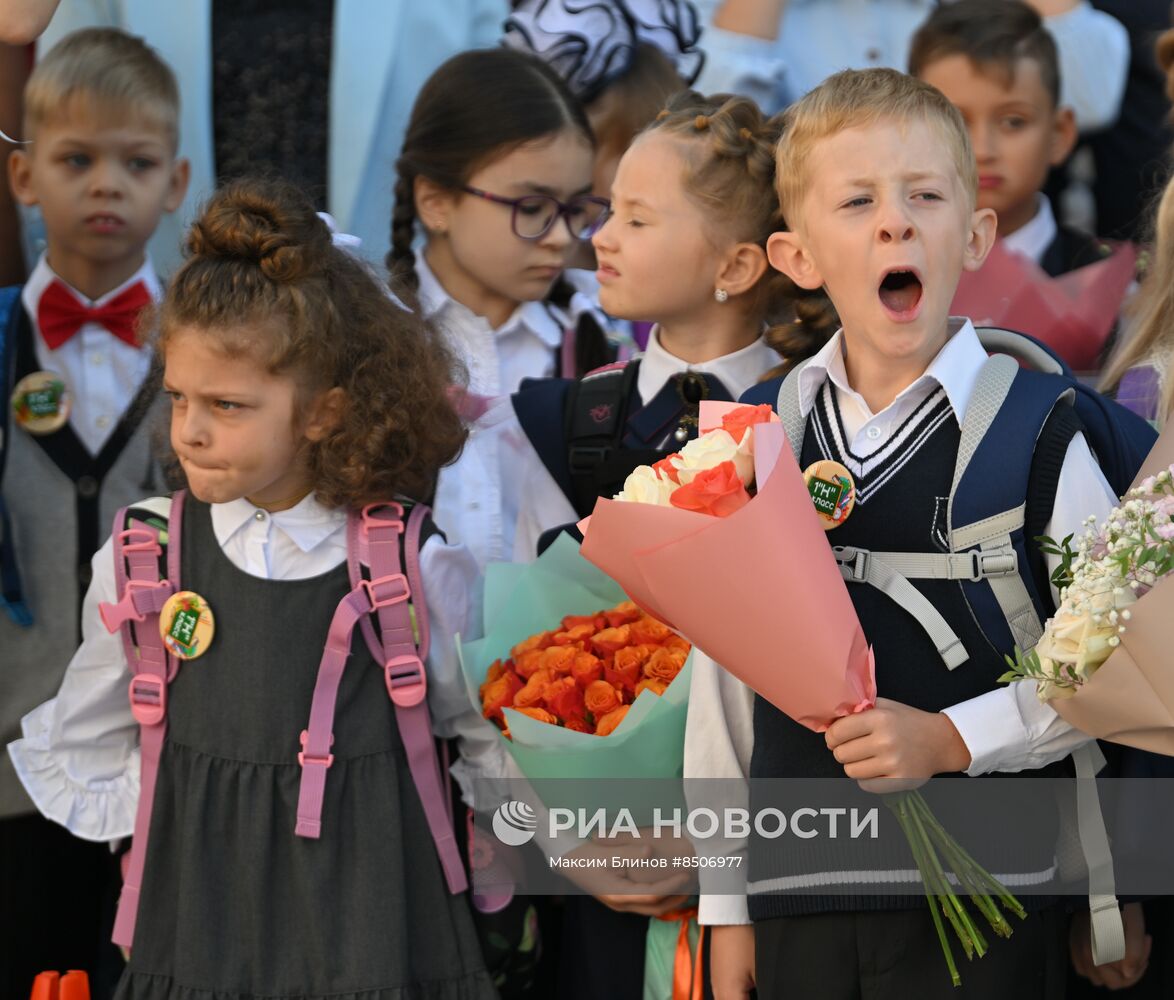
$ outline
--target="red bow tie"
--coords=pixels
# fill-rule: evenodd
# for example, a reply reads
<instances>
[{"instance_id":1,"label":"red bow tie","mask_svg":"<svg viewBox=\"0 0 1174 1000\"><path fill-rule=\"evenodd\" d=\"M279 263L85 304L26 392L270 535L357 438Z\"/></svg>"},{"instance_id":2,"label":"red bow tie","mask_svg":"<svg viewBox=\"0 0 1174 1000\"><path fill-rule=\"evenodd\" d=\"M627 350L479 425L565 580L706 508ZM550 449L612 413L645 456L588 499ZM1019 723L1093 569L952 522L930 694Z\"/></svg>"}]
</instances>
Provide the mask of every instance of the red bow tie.
<instances>
[{"instance_id":1,"label":"red bow tie","mask_svg":"<svg viewBox=\"0 0 1174 1000\"><path fill-rule=\"evenodd\" d=\"M43 294L38 305L37 320L42 336L50 349L55 350L70 339L87 322L97 323L131 346L138 346L135 330L136 321L140 310L151 302L151 296L144 282L137 282L100 307L86 307L59 280L53 280Z\"/></svg>"}]
</instances>

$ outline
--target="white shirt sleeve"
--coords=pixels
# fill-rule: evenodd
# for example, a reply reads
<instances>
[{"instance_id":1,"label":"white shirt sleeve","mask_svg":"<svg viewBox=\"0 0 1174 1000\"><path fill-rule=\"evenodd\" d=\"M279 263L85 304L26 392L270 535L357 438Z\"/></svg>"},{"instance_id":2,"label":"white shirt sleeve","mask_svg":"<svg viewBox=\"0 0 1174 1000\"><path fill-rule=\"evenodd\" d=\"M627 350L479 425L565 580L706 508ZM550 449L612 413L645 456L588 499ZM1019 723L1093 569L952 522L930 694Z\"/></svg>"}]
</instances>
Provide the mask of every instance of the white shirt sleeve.
<instances>
[{"instance_id":1,"label":"white shirt sleeve","mask_svg":"<svg viewBox=\"0 0 1174 1000\"><path fill-rule=\"evenodd\" d=\"M1024 682L1005 686L945 709L971 754L972 762L966 773L973 776L995 771L1017 771L1040 768L1064 757L1091 739L1064 721L1049 704L1038 700L1034 683ZM1082 533L1084 520L1091 514L1101 521L1116 504L1118 499L1105 479L1082 434L1078 433L1070 442L1060 474L1055 503L1044 533L1055 540ZM1059 560L1048 556L1048 571L1054 570Z\"/></svg>"},{"instance_id":2,"label":"white shirt sleeve","mask_svg":"<svg viewBox=\"0 0 1174 1000\"><path fill-rule=\"evenodd\" d=\"M684 748L684 772L686 795L690 809L707 808L749 808L748 782L753 744L753 691L699 650L695 649ZM715 870L704 868L698 870L701 889L698 920L702 925L750 924L746 895L729 893L731 873L736 872L745 880L749 846L745 838L727 840L712 838L694 844L696 850L712 856L741 856L739 868L722 870L720 877L724 893L706 893L708 874Z\"/></svg>"},{"instance_id":3,"label":"white shirt sleeve","mask_svg":"<svg viewBox=\"0 0 1174 1000\"><path fill-rule=\"evenodd\" d=\"M139 793L139 728L131 713L128 698L129 673L119 633L109 634L99 619L98 603L116 601L111 539L92 558L92 580L82 603L82 643L68 666L57 696L27 714L22 721L22 738L8 745L9 756L21 781L37 808L48 818L67 827L75 836L92 841L108 841L132 835Z\"/></svg>"},{"instance_id":4,"label":"white shirt sleeve","mask_svg":"<svg viewBox=\"0 0 1174 1000\"><path fill-rule=\"evenodd\" d=\"M482 630L482 578L472 553L463 545L446 544L438 535L427 540L421 551L420 567L429 615L431 643L427 660L428 702L433 731L438 737L458 739L460 755L450 768L467 805L483 808L484 804L474 802L474 782L508 777L508 754L502 746L500 733L476 708L471 701L457 654L455 636L459 633L466 641L479 637Z\"/></svg>"},{"instance_id":5,"label":"white shirt sleeve","mask_svg":"<svg viewBox=\"0 0 1174 1000\"><path fill-rule=\"evenodd\" d=\"M1056 41L1061 81L1060 104L1073 108L1079 131L1092 131L1111 126L1118 117L1127 81L1131 53L1128 32L1122 23L1108 13L1095 9L1085 0L1072 10L1048 17L1044 23Z\"/></svg>"}]
</instances>

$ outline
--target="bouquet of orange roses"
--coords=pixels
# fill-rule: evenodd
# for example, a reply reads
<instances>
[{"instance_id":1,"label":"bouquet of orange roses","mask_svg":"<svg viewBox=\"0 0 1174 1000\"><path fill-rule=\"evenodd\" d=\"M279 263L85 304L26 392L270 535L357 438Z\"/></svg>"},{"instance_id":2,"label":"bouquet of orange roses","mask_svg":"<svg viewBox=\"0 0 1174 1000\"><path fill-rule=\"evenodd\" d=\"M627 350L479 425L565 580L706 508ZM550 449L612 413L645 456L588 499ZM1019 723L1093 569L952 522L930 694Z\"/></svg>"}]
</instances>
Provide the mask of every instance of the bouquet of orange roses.
<instances>
[{"instance_id":1,"label":"bouquet of orange roses","mask_svg":"<svg viewBox=\"0 0 1174 1000\"><path fill-rule=\"evenodd\" d=\"M532 635L513 647L507 660L495 659L479 689L483 715L498 724L508 739L511 735L503 713L507 707L540 722L598 736L609 736L626 716L633 701L645 690L661 696L682 670L692 645L627 600L611 608L586 615L565 615L557 628Z\"/></svg>"},{"instance_id":2,"label":"bouquet of orange roses","mask_svg":"<svg viewBox=\"0 0 1174 1000\"><path fill-rule=\"evenodd\" d=\"M509 753L527 779L679 778L682 774L684 729L691 670L691 644L627 599L621 587L581 556L574 541L564 534L532 564L490 564L486 573L483 638L456 642L470 698L482 714L500 727ZM561 793L557 781L541 785L548 805L552 794L582 795L572 782Z\"/></svg>"}]
</instances>

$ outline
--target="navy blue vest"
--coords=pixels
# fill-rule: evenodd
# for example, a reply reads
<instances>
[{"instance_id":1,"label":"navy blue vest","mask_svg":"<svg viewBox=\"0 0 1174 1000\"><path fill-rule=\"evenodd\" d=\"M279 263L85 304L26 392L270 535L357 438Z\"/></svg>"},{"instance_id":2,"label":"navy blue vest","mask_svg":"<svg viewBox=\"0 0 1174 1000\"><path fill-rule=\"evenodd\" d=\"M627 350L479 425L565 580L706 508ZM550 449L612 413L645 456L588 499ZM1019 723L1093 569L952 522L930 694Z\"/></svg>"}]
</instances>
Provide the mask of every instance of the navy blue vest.
<instances>
[{"instance_id":1,"label":"navy blue vest","mask_svg":"<svg viewBox=\"0 0 1174 1000\"><path fill-rule=\"evenodd\" d=\"M808 778L843 779L842 805L879 806L881 836L878 843L844 848L827 839L752 841L750 853L750 914L755 919L807 913L917 907L925 905L924 896L885 894L883 882L851 893L852 878L845 869L896 872L915 868L902 834L878 796L861 793L826 747L824 736L795 723L765 700L755 697L752 779ZM826 382L808 419L800 466L831 458L852 469L860 498L846 523L828 533L830 544L897 552L946 552L947 507L960 437L958 421L942 389L930 396L876 453L854 456L846 445L831 385ZM952 672L945 667L931 640L913 617L879 590L866 584L849 584L849 591L865 635L874 649L878 695L927 711L936 711L995 689L1006 664L979 629L957 581L916 579L912 584L935 606L961 639L971 658ZM1007 812L952 831L992 874L1036 874L1052 868L1054 839L1038 839L1034 848L1016 841L1015 824L1028 813L1035 830L1055 830L1054 806L1041 800L1031 781L1011 781L1000 775ZM752 783L751 810L770 806L779 790ZM803 884L817 874L837 885L837 895L815 895ZM1057 765L1028 775L1064 773ZM802 783L796 783L789 797L803 798ZM980 843L966 836L982 828Z\"/></svg>"}]
</instances>

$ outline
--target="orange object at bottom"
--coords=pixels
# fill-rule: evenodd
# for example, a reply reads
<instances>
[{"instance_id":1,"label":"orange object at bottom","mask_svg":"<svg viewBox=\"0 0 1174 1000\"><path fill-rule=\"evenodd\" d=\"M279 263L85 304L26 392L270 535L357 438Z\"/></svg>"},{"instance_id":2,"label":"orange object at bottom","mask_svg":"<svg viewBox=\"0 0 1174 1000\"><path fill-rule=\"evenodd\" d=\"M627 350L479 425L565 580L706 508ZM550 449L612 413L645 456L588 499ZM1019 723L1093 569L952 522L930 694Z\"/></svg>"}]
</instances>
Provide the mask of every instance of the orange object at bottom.
<instances>
[{"instance_id":1,"label":"orange object at bottom","mask_svg":"<svg viewBox=\"0 0 1174 1000\"><path fill-rule=\"evenodd\" d=\"M85 971L70 970L63 976L55 971L48 971L38 974L33 984L30 1000L90 1000L88 976Z\"/></svg>"}]
</instances>

